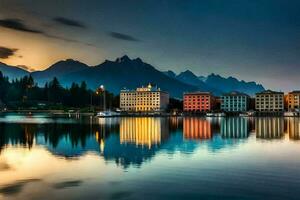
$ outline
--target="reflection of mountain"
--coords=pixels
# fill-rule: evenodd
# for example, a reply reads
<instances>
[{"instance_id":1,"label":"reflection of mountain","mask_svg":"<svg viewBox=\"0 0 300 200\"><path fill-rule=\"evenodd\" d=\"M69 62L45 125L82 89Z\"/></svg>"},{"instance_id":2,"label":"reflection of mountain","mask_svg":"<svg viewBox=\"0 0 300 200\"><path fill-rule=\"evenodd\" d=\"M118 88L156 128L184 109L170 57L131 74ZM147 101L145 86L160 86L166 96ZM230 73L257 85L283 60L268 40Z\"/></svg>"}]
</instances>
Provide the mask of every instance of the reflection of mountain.
<instances>
[{"instance_id":1,"label":"reflection of mountain","mask_svg":"<svg viewBox=\"0 0 300 200\"><path fill-rule=\"evenodd\" d=\"M151 148L143 148L142 146L138 146L134 144L121 144L120 141L119 135L115 134L110 134L105 140L104 147L101 153L105 160L111 160L115 161L118 165L120 165L125 168L129 167L131 165L139 166L144 162L147 160L151 159L159 149L159 147L154 146Z\"/></svg>"},{"instance_id":2,"label":"reflection of mountain","mask_svg":"<svg viewBox=\"0 0 300 200\"><path fill-rule=\"evenodd\" d=\"M249 134L249 128L248 119L246 118L237 117L233 118L222 118L221 123L221 134L223 138L247 138Z\"/></svg>"},{"instance_id":3,"label":"reflection of mountain","mask_svg":"<svg viewBox=\"0 0 300 200\"><path fill-rule=\"evenodd\" d=\"M33 145L34 139L34 135L33 137L32 132L35 132L35 127L29 126L24 126L12 124L4 124L0 123L0 152L2 148L8 145L20 145L24 147L31 148Z\"/></svg>"},{"instance_id":4,"label":"reflection of mountain","mask_svg":"<svg viewBox=\"0 0 300 200\"><path fill-rule=\"evenodd\" d=\"M160 144L162 140L166 139L168 136L168 124L165 118L161 119L157 118L152 118L145 117L141 118L122 118L120 122L120 140L121 144L134 144L142 146L146 146L151 149L151 146Z\"/></svg>"},{"instance_id":5,"label":"reflection of mountain","mask_svg":"<svg viewBox=\"0 0 300 200\"><path fill-rule=\"evenodd\" d=\"M295 140L300 140L300 118L291 117L287 119L287 133L289 134L289 138Z\"/></svg>"},{"instance_id":6,"label":"reflection of mountain","mask_svg":"<svg viewBox=\"0 0 300 200\"><path fill-rule=\"evenodd\" d=\"M268 117L266 118L256 118L255 122L256 126L256 136L257 138L270 139L275 139L282 138L284 134L284 120L283 118L275 117Z\"/></svg>"},{"instance_id":7,"label":"reflection of mountain","mask_svg":"<svg viewBox=\"0 0 300 200\"><path fill-rule=\"evenodd\" d=\"M121 165L125 168L132 164L139 166L145 161L152 158L155 154L160 148L161 143L169 137L168 121L164 118L121 118L120 123L120 136L116 135L111 135L105 139L105 145L102 154L106 160L115 160L116 163ZM143 148L146 146L148 148Z\"/></svg>"},{"instance_id":8,"label":"reflection of mountain","mask_svg":"<svg viewBox=\"0 0 300 200\"><path fill-rule=\"evenodd\" d=\"M222 150L236 148L248 140L237 140L229 138L247 138L249 134L249 118L221 118L215 119L193 118L184 118L178 117L176 118L121 118L118 120L108 120L100 124L62 123L40 124L10 124L0 123L0 150L9 145L30 148L35 148L35 144L43 147L56 156L67 158L77 158L87 153L91 152L103 157L107 161L112 161L125 168L132 166L140 166L146 161L150 161L159 152L167 153L171 155L179 153L186 154L192 154L197 150L201 151L203 150L216 153ZM280 138L283 136L284 122L283 118L257 118L251 123L256 124L256 133L258 138ZM287 129L292 139L299 139L299 133L300 119L292 118L288 120Z\"/></svg>"},{"instance_id":9,"label":"reflection of mountain","mask_svg":"<svg viewBox=\"0 0 300 200\"><path fill-rule=\"evenodd\" d=\"M183 130L184 138L187 139L209 139L212 137L212 133L211 122L207 120L204 118L184 118L183 121Z\"/></svg>"}]
</instances>

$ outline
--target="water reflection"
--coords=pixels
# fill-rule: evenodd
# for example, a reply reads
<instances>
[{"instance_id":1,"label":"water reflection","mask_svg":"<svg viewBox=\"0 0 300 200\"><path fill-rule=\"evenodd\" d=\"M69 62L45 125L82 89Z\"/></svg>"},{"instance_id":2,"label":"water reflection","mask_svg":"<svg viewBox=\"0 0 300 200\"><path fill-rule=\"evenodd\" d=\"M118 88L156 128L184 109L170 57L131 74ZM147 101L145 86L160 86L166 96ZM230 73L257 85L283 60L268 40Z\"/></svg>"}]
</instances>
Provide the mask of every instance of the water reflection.
<instances>
[{"instance_id":1,"label":"water reflection","mask_svg":"<svg viewBox=\"0 0 300 200\"><path fill-rule=\"evenodd\" d=\"M204 118L189 118L189 117L183 119L183 130L184 138L187 139L211 139L212 137L212 126L210 121Z\"/></svg>"},{"instance_id":2,"label":"water reflection","mask_svg":"<svg viewBox=\"0 0 300 200\"><path fill-rule=\"evenodd\" d=\"M146 196L155 199L175 199L181 197L182 189L194 199L206 198L219 199L224 196L228 199L242 199L247 195L251 199L264 199L266 194L283 199L292 199L299 196L300 161L292 156L300 153L299 142L293 142L289 140L299 140L300 130L300 118L199 118L195 117L145 118L78 119L76 123L65 120L55 119L56 122L44 123L19 123L3 121L0 125L0 198L29 199L97 199L127 198L142 199ZM215 188L221 188L217 193L221 196L216 196ZM35 121L39 121L39 117L35 117ZM157 193L164 195L156 197Z\"/></svg>"},{"instance_id":3,"label":"water reflection","mask_svg":"<svg viewBox=\"0 0 300 200\"><path fill-rule=\"evenodd\" d=\"M157 154L157 152L164 150L172 154L179 150L180 152L192 153L198 148L204 145L213 151L234 144L226 139L237 138L248 138L251 131L255 132L257 138L264 139L283 139L284 133L292 140L300 140L300 118L282 118L278 117L254 118L221 118L211 119L190 117L188 118L175 118L126 118L101 120L101 123L90 123L89 119L86 123L49 123L37 124L27 123L23 124L17 123L0 123L0 152L9 146L31 149L36 145L41 146L45 148L54 155L70 159L78 157L90 152L103 157L106 160L113 161L119 165L126 167L133 165L140 166L144 161L149 160ZM199 140L207 140L207 143L202 144L193 142Z\"/></svg>"},{"instance_id":4,"label":"water reflection","mask_svg":"<svg viewBox=\"0 0 300 200\"><path fill-rule=\"evenodd\" d=\"M256 136L257 138L268 139L278 139L283 137L284 135L284 118L278 117L268 117L264 118L256 118L255 123L256 129Z\"/></svg>"},{"instance_id":5,"label":"water reflection","mask_svg":"<svg viewBox=\"0 0 300 200\"><path fill-rule=\"evenodd\" d=\"M221 134L223 138L247 138L249 135L250 129L249 122L247 118L239 117L235 117L233 118L222 118L221 123Z\"/></svg>"},{"instance_id":6,"label":"water reflection","mask_svg":"<svg viewBox=\"0 0 300 200\"><path fill-rule=\"evenodd\" d=\"M146 146L150 148L154 145L156 146L160 144L163 140L167 139L169 134L168 124L166 118L161 119L159 118L148 118L145 117L141 118L122 118L120 122L120 143L123 144L135 144L138 146Z\"/></svg>"},{"instance_id":7,"label":"water reflection","mask_svg":"<svg viewBox=\"0 0 300 200\"><path fill-rule=\"evenodd\" d=\"M287 119L287 132L289 135L290 139L297 140L299 140L300 138L300 118L297 118L291 117Z\"/></svg>"}]
</instances>

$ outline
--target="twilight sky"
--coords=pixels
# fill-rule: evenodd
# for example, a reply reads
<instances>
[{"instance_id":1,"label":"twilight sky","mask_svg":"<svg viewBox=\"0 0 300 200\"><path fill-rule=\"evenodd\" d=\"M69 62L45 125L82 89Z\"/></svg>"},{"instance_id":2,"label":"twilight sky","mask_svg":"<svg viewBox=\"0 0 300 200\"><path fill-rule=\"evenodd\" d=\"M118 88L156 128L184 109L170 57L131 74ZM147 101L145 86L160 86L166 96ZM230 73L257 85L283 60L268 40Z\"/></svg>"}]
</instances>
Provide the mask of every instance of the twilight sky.
<instances>
[{"instance_id":1,"label":"twilight sky","mask_svg":"<svg viewBox=\"0 0 300 200\"><path fill-rule=\"evenodd\" d=\"M25 68L36 70L44 69L55 62L62 59L71 58L93 65L99 64L106 59L114 59L126 54L132 57L139 57L161 70L171 69L177 73L189 69L198 75L207 75L211 73L216 73L225 76L232 76L249 81L253 80L262 84L267 88L286 91L300 88L300 0L294 0L160 0L118 0L103 1L99 0L0 0L0 61L12 65L21 65Z\"/></svg>"}]
</instances>

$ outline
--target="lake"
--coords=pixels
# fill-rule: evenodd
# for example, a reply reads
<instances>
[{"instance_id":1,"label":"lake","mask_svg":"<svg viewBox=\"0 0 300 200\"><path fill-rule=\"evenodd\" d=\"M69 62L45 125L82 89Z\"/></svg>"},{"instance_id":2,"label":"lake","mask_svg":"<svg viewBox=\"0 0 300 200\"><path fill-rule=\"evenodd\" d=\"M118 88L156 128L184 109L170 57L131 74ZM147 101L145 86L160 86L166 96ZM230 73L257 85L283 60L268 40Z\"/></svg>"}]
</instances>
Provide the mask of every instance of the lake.
<instances>
[{"instance_id":1,"label":"lake","mask_svg":"<svg viewBox=\"0 0 300 200\"><path fill-rule=\"evenodd\" d=\"M0 116L0 199L65 199L231 199L296 199L300 199L300 118L267 117L253 118L234 117L230 118L210 118L186 117L154 118L132 117L99 119L90 118L52 117L43 114L27 116L13 114Z\"/></svg>"}]
</instances>

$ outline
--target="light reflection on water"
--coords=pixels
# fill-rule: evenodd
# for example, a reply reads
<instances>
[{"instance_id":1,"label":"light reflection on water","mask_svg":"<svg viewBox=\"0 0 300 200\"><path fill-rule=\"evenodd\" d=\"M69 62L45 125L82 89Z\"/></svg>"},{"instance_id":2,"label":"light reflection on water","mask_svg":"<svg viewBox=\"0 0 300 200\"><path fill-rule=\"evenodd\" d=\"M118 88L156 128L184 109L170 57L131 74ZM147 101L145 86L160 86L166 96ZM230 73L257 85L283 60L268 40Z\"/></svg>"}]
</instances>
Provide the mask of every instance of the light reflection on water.
<instances>
[{"instance_id":1,"label":"light reflection on water","mask_svg":"<svg viewBox=\"0 0 300 200\"><path fill-rule=\"evenodd\" d=\"M23 116L19 115L15 116L0 116L0 199L142 199L180 199L184 198L195 199L263 199L267 196L273 199L298 199L300 194L299 186L300 180L300 141L300 118L282 118L278 117L256 118L127 118L93 119L55 118L43 115Z\"/></svg>"}]
</instances>

